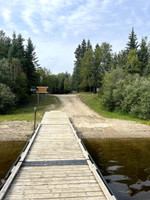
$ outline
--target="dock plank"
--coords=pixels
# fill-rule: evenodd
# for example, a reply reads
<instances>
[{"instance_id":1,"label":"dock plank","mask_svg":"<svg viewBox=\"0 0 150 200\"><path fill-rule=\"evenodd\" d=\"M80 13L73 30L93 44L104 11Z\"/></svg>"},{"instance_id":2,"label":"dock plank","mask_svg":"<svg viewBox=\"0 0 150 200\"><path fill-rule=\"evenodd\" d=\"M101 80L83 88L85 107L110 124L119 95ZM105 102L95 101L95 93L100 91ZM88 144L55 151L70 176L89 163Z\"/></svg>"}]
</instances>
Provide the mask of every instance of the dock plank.
<instances>
[{"instance_id":1,"label":"dock plank","mask_svg":"<svg viewBox=\"0 0 150 200\"><path fill-rule=\"evenodd\" d=\"M96 173L96 169L91 162L80 141L77 136L75 131L72 126L66 114L62 112L58 111L52 111L50 112L46 112L42 120L40 129L32 146L22 162L22 164L19 171L16 175L12 183L4 196L4 200L19 200L28 199L33 200L48 199L55 200L59 199L62 200L104 200L115 200L114 196L110 194L108 190L102 182Z\"/></svg>"}]
</instances>

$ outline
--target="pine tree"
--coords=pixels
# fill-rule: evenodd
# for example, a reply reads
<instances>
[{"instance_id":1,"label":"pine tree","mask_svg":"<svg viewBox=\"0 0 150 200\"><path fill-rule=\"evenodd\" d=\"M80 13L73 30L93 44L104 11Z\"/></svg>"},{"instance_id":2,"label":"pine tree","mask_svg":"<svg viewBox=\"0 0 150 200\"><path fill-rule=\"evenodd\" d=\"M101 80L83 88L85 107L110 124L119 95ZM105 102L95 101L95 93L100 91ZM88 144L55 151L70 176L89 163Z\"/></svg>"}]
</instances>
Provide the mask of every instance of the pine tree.
<instances>
[{"instance_id":1,"label":"pine tree","mask_svg":"<svg viewBox=\"0 0 150 200\"><path fill-rule=\"evenodd\" d=\"M90 40L88 40L87 45L87 51L93 48L92 47Z\"/></svg>"},{"instance_id":2,"label":"pine tree","mask_svg":"<svg viewBox=\"0 0 150 200\"><path fill-rule=\"evenodd\" d=\"M75 59L76 59L74 64L74 68L72 78L72 85L73 89L78 91L79 90L80 80L80 72L81 58L81 45L78 45L78 46L74 53L75 55Z\"/></svg>"},{"instance_id":3,"label":"pine tree","mask_svg":"<svg viewBox=\"0 0 150 200\"><path fill-rule=\"evenodd\" d=\"M17 58L16 54L17 52L17 40L16 33L14 32L12 37L13 37L12 41L8 54L8 58L11 64L12 58Z\"/></svg>"},{"instance_id":4,"label":"pine tree","mask_svg":"<svg viewBox=\"0 0 150 200\"><path fill-rule=\"evenodd\" d=\"M130 32L128 39L129 37L129 40L127 44L127 48L126 46L128 52L133 49L137 50L137 49L139 45L138 44L137 37L134 31L134 28L132 28L131 34Z\"/></svg>"},{"instance_id":5,"label":"pine tree","mask_svg":"<svg viewBox=\"0 0 150 200\"><path fill-rule=\"evenodd\" d=\"M36 56L35 49L35 48L30 38L29 38L27 42L27 45L25 51L25 61L23 66L23 70L25 73L27 77L28 81L28 86L29 90L32 86L36 86L36 75L37 77L36 71L36 67L40 66L38 64L38 60Z\"/></svg>"},{"instance_id":6,"label":"pine tree","mask_svg":"<svg viewBox=\"0 0 150 200\"><path fill-rule=\"evenodd\" d=\"M141 67L140 74L142 75L145 70L146 66L148 65L149 55L147 41L147 37L143 38L142 39L140 45L140 49L138 51L138 58L141 63Z\"/></svg>"},{"instance_id":7,"label":"pine tree","mask_svg":"<svg viewBox=\"0 0 150 200\"><path fill-rule=\"evenodd\" d=\"M81 58L83 58L85 53L87 50L87 45L85 40L84 38L81 44Z\"/></svg>"},{"instance_id":8,"label":"pine tree","mask_svg":"<svg viewBox=\"0 0 150 200\"><path fill-rule=\"evenodd\" d=\"M16 58L18 58L19 59L21 64L23 65L25 57L25 53L24 46L23 42L25 41L21 34L19 34L17 38L17 47Z\"/></svg>"},{"instance_id":9,"label":"pine tree","mask_svg":"<svg viewBox=\"0 0 150 200\"><path fill-rule=\"evenodd\" d=\"M8 58L8 52L11 44L9 43L11 43L11 39L5 35L5 32L1 30L0 33L0 59L7 58Z\"/></svg>"}]
</instances>

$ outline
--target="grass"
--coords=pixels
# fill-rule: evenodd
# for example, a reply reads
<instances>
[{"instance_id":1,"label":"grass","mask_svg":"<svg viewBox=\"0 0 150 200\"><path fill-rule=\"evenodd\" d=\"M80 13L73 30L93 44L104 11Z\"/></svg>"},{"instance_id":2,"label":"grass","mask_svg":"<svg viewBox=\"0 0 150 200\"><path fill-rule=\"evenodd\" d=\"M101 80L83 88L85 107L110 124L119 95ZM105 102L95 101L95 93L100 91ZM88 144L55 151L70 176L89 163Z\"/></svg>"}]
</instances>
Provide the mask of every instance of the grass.
<instances>
[{"instance_id":1,"label":"grass","mask_svg":"<svg viewBox=\"0 0 150 200\"><path fill-rule=\"evenodd\" d=\"M146 120L142 120L138 118L137 118L125 113L114 111L115 112L111 112L104 110L104 109L101 104L100 98L95 94L89 93L80 93L78 94L79 96L82 101L83 102L90 108L96 112L100 115L106 118L120 119L133 121L138 122L145 124L146 124L150 125L150 121Z\"/></svg>"},{"instance_id":2,"label":"grass","mask_svg":"<svg viewBox=\"0 0 150 200\"><path fill-rule=\"evenodd\" d=\"M38 106L37 103L37 95L31 95L29 102L26 104L21 106L12 112L12 113L4 115L0 115L0 122L5 121L3 120L12 121L18 120L16 121L21 121L25 120L29 122L29 121L33 121L34 117L34 107L37 107L37 121L41 121L42 118L46 110L50 110L51 108L50 106L54 105L53 107L56 109L60 107L61 103L58 97L53 96L49 95L47 97L47 102L45 99L45 95L40 95L40 102Z\"/></svg>"}]
</instances>

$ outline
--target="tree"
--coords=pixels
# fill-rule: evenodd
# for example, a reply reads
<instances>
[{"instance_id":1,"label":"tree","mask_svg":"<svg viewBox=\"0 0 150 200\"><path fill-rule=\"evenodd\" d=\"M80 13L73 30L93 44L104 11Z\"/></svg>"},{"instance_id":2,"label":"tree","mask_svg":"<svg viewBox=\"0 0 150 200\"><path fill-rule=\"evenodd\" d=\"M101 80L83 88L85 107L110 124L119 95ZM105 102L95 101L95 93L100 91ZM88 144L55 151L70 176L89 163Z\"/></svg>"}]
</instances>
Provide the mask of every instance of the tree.
<instances>
[{"instance_id":1,"label":"tree","mask_svg":"<svg viewBox=\"0 0 150 200\"><path fill-rule=\"evenodd\" d=\"M87 43L87 51L93 48L92 47L90 40L88 40Z\"/></svg>"},{"instance_id":2,"label":"tree","mask_svg":"<svg viewBox=\"0 0 150 200\"><path fill-rule=\"evenodd\" d=\"M13 58L17 58L16 54L17 52L17 40L16 33L14 32L12 37L13 37L10 48L9 47L8 58L11 63L12 59Z\"/></svg>"},{"instance_id":3,"label":"tree","mask_svg":"<svg viewBox=\"0 0 150 200\"><path fill-rule=\"evenodd\" d=\"M141 63L138 59L136 55L137 55L136 51L137 50L133 49L131 50L130 50L127 58L127 62L125 68L128 72L132 74L135 73L140 73L141 67L140 69Z\"/></svg>"},{"instance_id":4,"label":"tree","mask_svg":"<svg viewBox=\"0 0 150 200\"><path fill-rule=\"evenodd\" d=\"M104 75L105 73L105 72L110 70L111 68L112 54L112 46L108 43L105 42L101 44L102 57L101 64L101 68Z\"/></svg>"},{"instance_id":5,"label":"tree","mask_svg":"<svg viewBox=\"0 0 150 200\"><path fill-rule=\"evenodd\" d=\"M6 58L2 58L4 59L0 60L0 83L2 83L10 87L12 86L12 82L11 73L10 74L11 69L10 65L7 59Z\"/></svg>"},{"instance_id":6,"label":"tree","mask_svg":"<svg viewBox=\"0 0 150 200\"><path fill-rule=\"evenodd\" d=\"M102 52L101 47L97 44L93 53L93 57L94 61L93 59L94 72L95 88L97 88L101 86L101 84L103 77L103 72L101 64L102 62Z\"/></svg>"},{"instance_id":7,"label":"tree","mask_svg":"<svg viewBox=\"0 0 150 200\"><path fill-rule=\"evenodd\" d=\"M10 46L11 41L9 37L6 37L5 33L3 33L5 32L1 30L0 33L0 59L7 58L8 58L8 53Z\"/></svg>"},{"instance_id":8,"label":"tree","mask_svg":"<svg viewBox=\"0 0 150 200\"><path fill-rule=\"evenodd\" d=\"M17 38L17 47L16 58L18 58L22 66L23 66L25 58L25 53L24 46L23 42L25 41L21 34L19 34Z\"/></svg>"},{"instance_id":9,"label":"tree","mask_svg":"<svg viewBox=\"0 0 150 200\"><path fill-rule=\"evenodd\" d=\"M141 74L142 76L145 70L147 65L148 65L149 55L147 41L147 37L143 38L142 39L140 45L140 49L138 51L138 58L141 63L140 75Z\"/></svg>"},{"instance_id":10,"label":"tree","mask_svg":"<svg viewBox=\"0 0 150 200\"><path fill-rule=\"evenodd\" d=\"M71 75L70 74L66 72L65 74L64 87L64 93L66 93L66 94L72 91L70 90L72 89L71 86Z\"/></svg>"},{"instance_id":11,"label":"tree","mask_svg":"<svg viewBox=\"0 0 150 200\"><path fill-rule=\"evenodd\" d=\"M74 53L75 55L75 59L76 59L74 64L74 68L72 77L72 81L73 89L75 90L79 90L80 80L80 72L81 58L81 46L80 43Z\"/></svg>"},{"instance_id":12,"label":"tree","mask_svg":"<svg viewBox=\"0 0 150 200\"><path fill-rule=\"evenodd\" d=\"M36 86L36 76L37 78L36 67L40 66L38 64L38 60L36 56L35 49L35 48L30 38L29 38L27 42L27 45L25 51L25 59L23 67L23 71L24 71L27 77L28 82L28 86L29 90L32 86Z\"/></svg>"},{"instance_id":13,"label":"tree","mask_svg":"<svg viewBox=\"0 0 150 200\"><path fill-rule=\"evenodd\" d=\"M85 53L87 50L87 44L84 38L81 44L81 58L83 58Z\"/></svg>"},{"instance_id":14,"label":"tree","mask_svg":"<svg viewBox=\"0 0 150 200\"><path fill-rule=\"evenodd\" d=\"M134 31L134 28L132 28L131 34L130 32L128 39L129 37L129 40L127 44L127 50L129 53L129 51L134 49L137 50L138 46L137 36L136 35Z\"/></svg>"},{"instance_id":15,"label":"tree","mask_svg":"<svg viewBox=\"0 0 150 200\"><path fill-rule=\"evenodd\" d=\"M15 103L15 100L16 99L15 95L14 95L9 87L2 83L0 83L0 113L3 114L9 113L12 109L14 109L16 101Z\"/></svg>"},{"instance_id":16,"label":"tree","mask_svg":"<svg viewBox=\"0 0 150 200\"><path fill-rule=\"evenodd\" d=\"M81 64L81 70L80 74L82 82L81 80L81 82L80 87L86 91L90 91L89 90L91 91L94 86L95 78L94 68L93 61L93 52L91 49L87 51L82 59Z\"/></svg>"},{"instance_id":17,"label":"tree","mask_svg":"<svg viewBox=\"0 0 150 200\"><path fill-rule=\"evenodd\" d=\"M28 94L27 87L27 78L24 72L22 71L18 73L16 79L15 83L15 87L14 91L17 97L18 104L19 103L23 103L27 101L28 97L27 92Z\"/></svg>"}]
</instances>

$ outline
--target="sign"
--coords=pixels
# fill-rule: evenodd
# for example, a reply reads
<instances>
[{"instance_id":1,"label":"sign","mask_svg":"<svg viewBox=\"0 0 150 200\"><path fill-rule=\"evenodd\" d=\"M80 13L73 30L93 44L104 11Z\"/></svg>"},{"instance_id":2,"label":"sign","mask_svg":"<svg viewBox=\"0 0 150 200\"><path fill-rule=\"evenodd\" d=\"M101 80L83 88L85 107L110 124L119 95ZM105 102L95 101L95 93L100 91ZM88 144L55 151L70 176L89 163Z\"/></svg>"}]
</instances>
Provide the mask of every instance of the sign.
<instances>
[{"instance_id":1,"label":"sign","mask_svg":"<svg viewBox=\"0 0 150 200\"><path fill-rule=\"evenodd\" d=\"M48 94L47 93L47 91L48 87L46 86L41 86L37 87L38 89L38 93Z\"/></svg>"}]
</instances>

